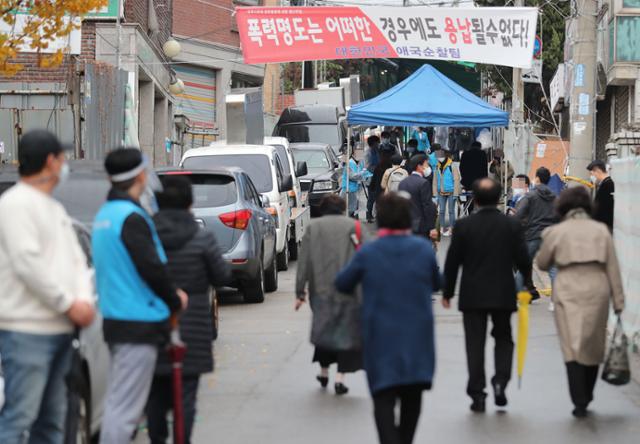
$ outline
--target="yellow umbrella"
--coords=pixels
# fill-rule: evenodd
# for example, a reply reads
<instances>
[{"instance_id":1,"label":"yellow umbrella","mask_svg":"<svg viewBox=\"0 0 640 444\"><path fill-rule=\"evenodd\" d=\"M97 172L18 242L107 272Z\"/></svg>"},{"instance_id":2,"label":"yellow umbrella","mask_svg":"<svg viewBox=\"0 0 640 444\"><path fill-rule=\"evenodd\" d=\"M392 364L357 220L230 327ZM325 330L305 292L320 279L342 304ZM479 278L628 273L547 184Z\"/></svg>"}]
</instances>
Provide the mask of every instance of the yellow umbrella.
<instances>
[{"instance_id":1,"label":"yellow umbrella","mask_svg":"<svg viewBox=\"0 0 640 444\"><path fill-rule=\"evenodd\" d=\"M527 346L529 326L529 308L532 297L529 291L520 291L517 296L519 308L518 309L518 336L516 348L517 358L517 363L518 385L520 388L523 373Z\"/></svg>"}]
</instances>

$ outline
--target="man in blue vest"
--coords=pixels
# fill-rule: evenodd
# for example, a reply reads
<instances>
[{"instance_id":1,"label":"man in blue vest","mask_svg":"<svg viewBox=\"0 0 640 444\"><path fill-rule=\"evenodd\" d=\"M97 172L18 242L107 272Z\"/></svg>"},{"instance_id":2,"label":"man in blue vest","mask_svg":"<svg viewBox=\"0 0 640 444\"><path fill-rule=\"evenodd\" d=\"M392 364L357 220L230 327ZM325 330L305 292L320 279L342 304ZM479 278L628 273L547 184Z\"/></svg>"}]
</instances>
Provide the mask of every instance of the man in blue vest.
<instances>
[{"instance_id":1,"label":"man in blue vest","mask_svg":"<svg viewBox=\"0 0 640 444\"><path fill-rule=\"evenodd\" d=\"M176 288L169 276L166 264L167 260L152 219L138 203L147 185L147 163L138 149L119 149L109 153L105 161L105 167L112 185L106 202L97 214L93 228L93 250L100 309L104 319L103 327L105 340L110 347L111 361L100 443L105 444L129 443L147 401L160 345L167 341L169 328L168 321L171 314L185 308L187 304L187 294Z\"/></svg>"}]
</instances>

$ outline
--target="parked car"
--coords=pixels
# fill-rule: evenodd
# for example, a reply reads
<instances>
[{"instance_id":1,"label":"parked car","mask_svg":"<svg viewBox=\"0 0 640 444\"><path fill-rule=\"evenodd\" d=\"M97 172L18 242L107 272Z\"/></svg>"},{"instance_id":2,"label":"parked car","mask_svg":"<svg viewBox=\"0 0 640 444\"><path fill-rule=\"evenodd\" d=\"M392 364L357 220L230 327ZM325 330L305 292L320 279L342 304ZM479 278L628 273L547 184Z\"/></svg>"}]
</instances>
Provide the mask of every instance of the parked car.
<instances>
[{"instance_id":1,"label":"parked car","mask_svg":"<svg viewBox=\"0 0 640 444\"><path fill-rule=\"evenodd\" d=\"M302 192L307 194L308 199L311 210L311 216L316 218L319 214L319 205L323 197L329 194L335 194L339 192L340 188L340 180L342 172L342 167L340 162L330 145L326 144L312 143L295 143L291 145L291 149L297 161L302 162L306 162L308 174L300 178Z\"/></svg>"},{"instance_id":2,"label":"parked car","mask_svg":"<svg viewBox=\"0 0 640 444\"><path fill-rule=\"evenodd\" d=\"M273 216L276 222L276 236L277 270L282 271L287 270L289 265L289 242L290 238L289 225L291 217L291 209L289 201L288 192L293 190L293 180L291 174L285 174L282 164L275 148L267 145L227 145L223 143L216 143L206 147L190 149L183 155L181 167L185 169L210 170L218 170L222 168L236 167L244 171L250 179L258 193L268 198L269 205L265 207L266 211Z\"/></svg>"},{"instance_id":3,"label":"parked car","mask_svg":"<svg viewBox=\"0 0 640 444\"><path fill-rule=\"evenodd\" d=\"M237 167L221 168L216 169L196 170L173 168L159 170L158 175L181 175L186 177L192 182L194 198L193 212L196 219L204 229L211 231L215 236L224 258L230 263L234 280L233 285L241 290L246 302L259 303L264 301L264 293L276 291L278 287L278 275L276 259L276 229L275 218L264 208L270 206L269 198L260 196L248 174Z\"/></svg>"},{"instance_id":4,"label":"parked car","mask_svg":"<svg viewBox=\"0 0 640 444\"><path fill-rule=\"evenodd\" d=\"M310 212L307 199L303 199L303 195L300 183L300 177L304 176L308 173L306 163L296 161L290 148L289 141L283 137L264 137L264 143L276 148L276 152L282 163L285 174L292 174L293 188L289 193L289 201L291 210L289 244L289 256L290 260L297 260L300 247L305 230L310 221Z\"/></svg>"},{"instance_id":5,"label":"parked car","mask_svg":"<svg viewBox=\"0 0 640 444\"><path fill-rule=\"evenodd\" d=\"M66 423L66 434L65 443L78 443L87 444L91 442L91 438L98 433L103 415L103 407L107 383L107 375L110 358L108 348L103 338L102 327L102 318L98 313L93 323L88 327L81 330L79 338L79 347L83 369L81 381L76 381L80 390L79 397L75 394L69 397L69 405L76 407L68 411L78 411L77 415L68 417ZM70 178L56 188L54 195L64 206L74 222L74 226L80 245L85 253L90 266L92 266L91 241L90 226L96 213L106 198L110 186L101 163L82 161L70 161ZM18 180L17 167L9 165L0 166L0 195Z\"/></svg>"}]
</instances>

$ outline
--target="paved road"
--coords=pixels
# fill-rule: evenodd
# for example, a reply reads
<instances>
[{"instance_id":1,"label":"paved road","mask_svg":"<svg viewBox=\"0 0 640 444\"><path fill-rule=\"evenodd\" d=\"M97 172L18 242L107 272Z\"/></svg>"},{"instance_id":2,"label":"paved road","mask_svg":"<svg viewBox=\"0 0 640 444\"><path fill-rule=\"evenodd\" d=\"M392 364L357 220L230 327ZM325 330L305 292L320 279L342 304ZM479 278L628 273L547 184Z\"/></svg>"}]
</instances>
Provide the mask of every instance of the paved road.
<instances>
[{"instance_id":1,"label":"paved road","mask_svg":"<svg viewBox=\"0 0 640 444\"><path fill-rule=\"evenodd\" d=\"M221 338L215 343L216 373L204 377L199 396L199 410L193 443L254 444L309 444L376 443L376 438L369 395L363 372L350 376L346 382L352 391L345 397L337 398L331 390L322 392L314 378L318 369L311 365L312 348L308 342L310 315L308 307L297 313L293 310L293 283L295 272L294 268L280 275L280 291L268 296L264 304L245 305L232 295L226 300L221 312ZM532 326L526 374L520 391L514 381L508 391L510 404L506 412L499 412L489 402L487 414L479 416L468 412L469 401L464 392L466 376L461 317L457 312L437 308L437 342L438 364L434 390L424 395L423 412L415 443L480 444L510 443L527 444L635 444L640 442L640 392L636 386L617 388L599 382L592 407L595 413L588 420L578 421L572 417L564 370L552 318L545 304L532 306Z\"/></svg>"}]
</instances>

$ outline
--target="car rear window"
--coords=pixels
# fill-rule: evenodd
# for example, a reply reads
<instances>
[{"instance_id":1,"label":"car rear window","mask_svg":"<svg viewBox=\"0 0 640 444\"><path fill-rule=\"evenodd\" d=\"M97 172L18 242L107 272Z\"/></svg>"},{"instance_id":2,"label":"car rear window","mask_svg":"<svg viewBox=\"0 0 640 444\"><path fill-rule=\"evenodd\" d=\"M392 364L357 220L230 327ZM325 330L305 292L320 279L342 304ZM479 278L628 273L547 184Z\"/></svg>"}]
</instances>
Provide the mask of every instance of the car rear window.
<instances>
[{"instance_id":1,"label":"car rear window","mask_svg":"<svg viewBox=\"0 0 640 444\"><path fill-rule=\"evenodd\" d=\"M223 167L236 167L245 171L250 177L259 193L271 192L273 188L272 171L269 157L262 154L234 154L232 155L219 155L197 156L189 157L183 161L183 168L202 169L213 169Z\"/></svg>"},{"instance_id":2,"label":"car rear window","mask_svg":"<svg viewBox=\"0 0 640 444\"><path fill-rule=\"evenodd\" d=\"M209 208L226 206L237 202L237 189L235 181L233 177L224 175L208 175L194 174L188 176L192 183L194 200L193 208Z\"/></svg>"},{"instance_id":3,"label":"car rear window","mask_svg":"<svg viewBox=\"0 0 640 444\"><path fill-rule=\"evenodd\" d=\"M306 150L294 149L295 156L297 161L302 162L306 162L307 166L309 172L313 173L317 173L326 172L331 170L331 165L327 156L325 152L321 150Z\"/></svg>"}]
</instances>

